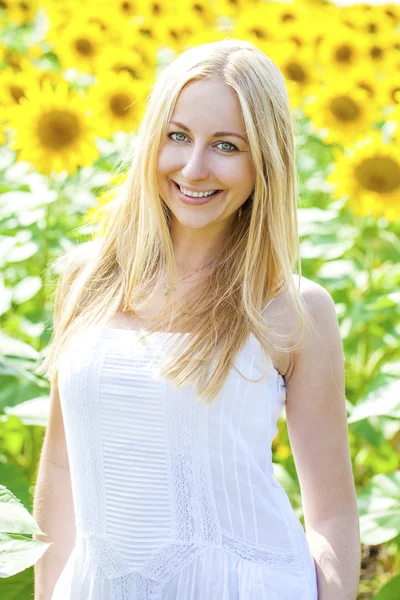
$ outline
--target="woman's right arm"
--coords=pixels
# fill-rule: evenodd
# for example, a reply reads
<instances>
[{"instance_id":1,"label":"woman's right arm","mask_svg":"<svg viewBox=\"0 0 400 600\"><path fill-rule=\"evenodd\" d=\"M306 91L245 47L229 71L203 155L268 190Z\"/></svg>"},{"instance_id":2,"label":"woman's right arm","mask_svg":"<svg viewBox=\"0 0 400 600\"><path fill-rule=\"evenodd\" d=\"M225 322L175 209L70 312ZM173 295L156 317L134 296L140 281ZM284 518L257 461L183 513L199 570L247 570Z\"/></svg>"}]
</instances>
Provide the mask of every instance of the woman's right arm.
<instances>
[{"instance_id":1,"label":"woman's right arm","mask_svg":"<svg viewBox=\"0 0 400 600\"><path fill-rule=\"evenodd\" d=\"M76 535L70 471L63 420L58 387L58 376L52 382L50 390L50 410L39 463L35 486L33 515L42 531L47 535L36 535L32 538L52 543L34 566L34 600L51 600L55 585L73 549ZM63 272L56 288L53 317L53 327L57 324L63 309L63 304L70 286L82 267L92 248L97 246L90 242L73 249L67 256L62 259L64 263Z\"/></svg>"},{"instance_id":2,"label":"woman's right arm","mask_svg":"<svg viewBox=\"0 0 400 600\"><path fill-rule=\"evenodd\" d=\"M34 495L34 507L33 514L39 526L46 536L34 535L33 539L52 542L39 561L34 564L34 600L51 600L55 585L72 551L75 541L75 518L72 495L70 473L62 414L57 383L51 387L50 398L50 413L41 453Z\"/></svg>"}]
</instances>

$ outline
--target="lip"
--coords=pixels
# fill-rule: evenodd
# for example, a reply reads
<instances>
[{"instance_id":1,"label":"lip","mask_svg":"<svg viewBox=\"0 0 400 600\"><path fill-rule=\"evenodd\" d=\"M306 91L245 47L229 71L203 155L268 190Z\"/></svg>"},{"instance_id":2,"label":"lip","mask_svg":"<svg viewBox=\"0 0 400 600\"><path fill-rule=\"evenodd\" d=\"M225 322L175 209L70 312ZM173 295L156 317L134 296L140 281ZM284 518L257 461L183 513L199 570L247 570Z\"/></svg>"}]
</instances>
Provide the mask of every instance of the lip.
<instances>
[{"instance_id":1,"label":"lip","mask_svg":"<svg viewBox=\"0 0 400 600\"><path fill-rule=\"evenodd\" d=\"M180 198L183 203L190 205L201 205L206 204L210 202L214 199L220 196L223 191L221 189L218 193L208 197L194 197L192 198L185 195L181 192L179 186L175 181L171 180L173 184L176 189L178 197Z\"/></svg>"}]
</instances>

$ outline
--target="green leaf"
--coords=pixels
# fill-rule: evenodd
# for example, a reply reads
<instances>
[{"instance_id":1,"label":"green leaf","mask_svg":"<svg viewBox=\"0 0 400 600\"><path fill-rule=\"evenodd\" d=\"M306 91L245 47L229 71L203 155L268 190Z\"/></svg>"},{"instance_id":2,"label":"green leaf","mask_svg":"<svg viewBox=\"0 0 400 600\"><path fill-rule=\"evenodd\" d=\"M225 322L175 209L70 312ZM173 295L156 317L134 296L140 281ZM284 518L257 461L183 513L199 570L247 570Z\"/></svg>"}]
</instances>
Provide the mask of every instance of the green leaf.
<instances>
[{"instance_id":1,"label":"green leaf","mask_svg":"<svg viewBox=\"0 0 400 600\"><path fill-rule=\"evenodd\" d=\"M19 340L10 337L4 333L0 331L0 351L3 356L11 356L20 358L24 358L36 360L39 356L37 351L31 346Z\"/></svg>"},{"instance_id":2,"label":"green leaf","mask_svg":"<svg viewBox=\"0 0 400 600\"><path fill-rule=\"evenodd\" d=\"M394 381L383 388L382 387L370 393L365 400L355 405L348 419L349 424L353 423L372 417L379 416L383 416L400 419L400 381Z\"/></svg>"},{"instance_id":3,"label":"green leaf","mask_svg":"<svg viewBox=\"0 0 400 600\"><path fill-rule=\"evenodd\" d=\"M42 281L41 277L37 276L27 276L14 287L13 296L13 301L17 304L21 304L29 300L35 296L39 292L42 287Z\"/></svg>"},{"instance_id":4,"label":"green leaf","mask_svg":"<svg viewBox=\"0 0 400 600\"><path fill-rule=\"evenodd\" d=\"M0 534L0 577L10 577L34 565L43 555L47 549L53 542L49 543L40 541L17 535Z\"/></svg>"},{"instance_id":5,"label":"green leaf","mask_svg":"<svg viewBox=\"0 0 400 600\"><path fill-rule=\"evenodd\" d=\"M358 494L357 499L359 511L360 523L360 532L361 542L368 545L376 545L384 543L396 537L400 534L400 470L390 474L379 474L373 477L367 486Z\"/></svg>"},{"instance_id":6,"label":"green leaf","mask_svg":"<svg viewBox=\"0 0 400 600\"><path fill-rule=\"evenodd\" d=\"M0 579L0 597L9 600L33 600L34 580L34 570L33 566L10 577Z\"/></svg>"},{"instance_id":7,"label":"green leaf","mask_svg":"<svg viewBox=\"0 0 400 600\"><path fill-rule=\"evenodd\" d=\"M38 244L32 241L31 241L19 246L17 245L8 253L7 258L7 263L21 262L30 258L34 256L39 250Z\"/></svg>"},{"instance_id":8,"label":"green leaf","mask_svg":"<svg viewBox=\"0 0 400 600\"><path fill-rule=\"evenodd\" d=\"M28 511L32 512L32 503L29 482L21 468L13 463L5 463L0 461L0 480L4 486L14 494L20 501Z\"/></svg>"},{"instance_id":9,"label":"green leaf","mask_svg":"<svg viewBox=\"0 0 400 600\"><path fill-rule=\"evenodd\" d=\"M398 600L400 597L400 575L397 575L384 585L378 593L373 596L374 600Z\"/></svg>"},{"instance_id":10,"label":"green leaf","mask_svg":"<svg viewBox=\"0 0 400 600\"><path fill-rule=\"evenodd\" d=\"M0 533L35 534L45 535L41 530L33 517L11 491L4 486L0 484Z\"/></svg>"},{"instance_id":11,"label":"green leaf","mask_svg":"<svg viewBox=\"0 0 400 600\"><path fill-rule=\"evenodd\" d=\"M24 425L37 425L47 427L49 414L49 396L45 396L41 397L35 398L20 403L13 407L5 407L5 415L15 415L21 420Z\"/></svg>"},{"instance_id":12,"label":"green leaf","mask_svg":"<svg viewBox=\"0 0 400 600\"><path fill-rule=\"evenodd\" d=\"M13 294L12 289L6 287L1 277L0 278L0 315L4 314L5 313L10 309L12 300L12 296Z\"/></svg>"}]
</instances>

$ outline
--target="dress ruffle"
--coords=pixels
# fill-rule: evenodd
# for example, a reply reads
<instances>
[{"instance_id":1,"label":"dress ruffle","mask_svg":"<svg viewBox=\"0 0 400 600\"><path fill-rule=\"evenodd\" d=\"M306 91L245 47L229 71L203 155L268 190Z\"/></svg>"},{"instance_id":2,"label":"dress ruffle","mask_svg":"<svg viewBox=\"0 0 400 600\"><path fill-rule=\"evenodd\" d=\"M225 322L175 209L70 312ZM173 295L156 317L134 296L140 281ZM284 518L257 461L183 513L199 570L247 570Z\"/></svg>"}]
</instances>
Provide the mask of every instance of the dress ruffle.
<instances>
[{"instance_id":1,"label":"dress ruffle","mask_svg":"<svg viewBox=\"0 0 400 600\"><path fill-rule=\"evenodd\" d=\"M74 547L62 573L55 586L51 600L215 600L318 600L316 573L311 556L306 572L292 572L286 567L260 565L242 559L224 549L213 546L207 546L188 564L183 564L181 570L174 574L168 581L160 583L144 577L136 571L132 572L121 577L108 578L101 567L96 561L86 537L78 536Z\"/></svg>"}]
</instances>

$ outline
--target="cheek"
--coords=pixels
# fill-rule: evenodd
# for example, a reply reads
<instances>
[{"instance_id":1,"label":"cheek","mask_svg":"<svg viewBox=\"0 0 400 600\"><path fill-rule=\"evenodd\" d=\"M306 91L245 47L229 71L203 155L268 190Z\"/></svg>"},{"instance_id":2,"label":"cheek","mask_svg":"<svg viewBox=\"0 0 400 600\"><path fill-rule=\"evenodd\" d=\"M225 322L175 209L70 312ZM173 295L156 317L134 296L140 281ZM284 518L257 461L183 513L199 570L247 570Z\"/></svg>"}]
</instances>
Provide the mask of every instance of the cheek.
<instances>
[{"instance_id":1,"label":"cheek","mask_svg":"<svg viewBox=\"0 0 400 600\"><path fill-rule=\"evenodd\" d=\"M165 147L160 150L158 155L157 166L157 170L162 174L167 173L174 169L174 165L176 165L177 161L177 154L172 151L171 152L171 148Z\"/></svg>"}]
</instances>

